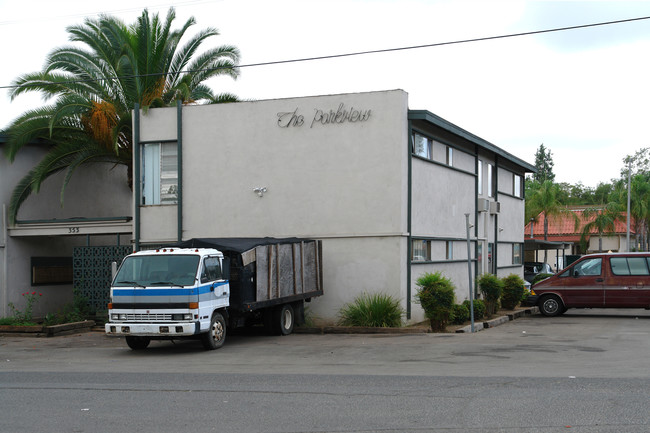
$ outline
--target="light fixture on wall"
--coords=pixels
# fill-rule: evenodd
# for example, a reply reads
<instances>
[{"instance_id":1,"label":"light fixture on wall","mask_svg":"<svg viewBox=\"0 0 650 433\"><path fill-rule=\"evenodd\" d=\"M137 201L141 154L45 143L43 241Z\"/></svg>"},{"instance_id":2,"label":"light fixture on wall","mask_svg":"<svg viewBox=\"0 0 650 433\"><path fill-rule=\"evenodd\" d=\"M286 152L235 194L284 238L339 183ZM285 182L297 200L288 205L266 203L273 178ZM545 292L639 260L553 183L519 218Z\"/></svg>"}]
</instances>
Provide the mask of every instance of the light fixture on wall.
<instances>
[{"instance_id":1,"label":"light fixture on wall","mask_svg":"<svg viewBox=\"0 0 650 433\"><path fill-rule=\"evenodd\" d=\"M254 189L253 187L253 192L255 192L259 197L263 197L264 193L268 192L267 191L267 187L255 187Z\"/></svg>"}]
</instances>

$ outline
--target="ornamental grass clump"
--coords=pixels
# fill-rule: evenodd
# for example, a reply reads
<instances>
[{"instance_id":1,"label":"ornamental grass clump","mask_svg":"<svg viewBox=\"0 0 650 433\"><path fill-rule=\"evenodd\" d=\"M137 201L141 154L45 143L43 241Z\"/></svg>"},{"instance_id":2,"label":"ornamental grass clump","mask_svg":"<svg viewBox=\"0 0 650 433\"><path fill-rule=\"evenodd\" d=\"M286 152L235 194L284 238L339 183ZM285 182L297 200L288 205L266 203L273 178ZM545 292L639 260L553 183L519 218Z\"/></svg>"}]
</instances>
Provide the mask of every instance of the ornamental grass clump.
<instances>
[{"instance_id":1,"label":"ornamental grass clump","mask_svg":"<svg viewBox=\"0 0 650 433\"><path fill-rule=\"evenodd\" d=\"M525 288L523 279L519 276L515 274L511 274L503 279L503 292L501 298L501 304L504 309L512 310L518 306L521 301Z\"/></svg>"},{"instance_id":2,"label":"ornamental grass clump","mask_svg":"<svg viewBox=\"0 0 650 433\"><path fill-rule=\"evenodd\" d=\"M495 275L487 273L481 276L478 280L478 285L483 296L485 304L487 318L491 318L497 311L499 304L499 300L501 297L503 290L503 281Z\"/></svg>"},{"instance_id":3,"label":"ornamental grass clump","mask_svg":"<svg viewBox=\"0 0 650 433\"><path fill-rule=\"evenodd\" d=\"M453 313L452 309L455 303L455 287L450 279L443 276L440 272L423 274L420 278L417 279L416 284L419 288L416 294L416 302L420 304L424 310L426 316L429 320L433 331L444 331L448 323L453 317Z\"/></svg>"},{"instance_id":4,"label":"ornamental grass clump","mask_svg":"<svg viewBox=\"0 0 650 433\"><path fill-rule=\"evenodd\" d=\"M402 319L404 312L400 304L400 301L386 294L381 294L377 293L371 294L366 293L359 296L351 303L344 306L339 312L339 324L343 326L372 327L400 327L402 324Z\"/></svg>"}]
</instances>

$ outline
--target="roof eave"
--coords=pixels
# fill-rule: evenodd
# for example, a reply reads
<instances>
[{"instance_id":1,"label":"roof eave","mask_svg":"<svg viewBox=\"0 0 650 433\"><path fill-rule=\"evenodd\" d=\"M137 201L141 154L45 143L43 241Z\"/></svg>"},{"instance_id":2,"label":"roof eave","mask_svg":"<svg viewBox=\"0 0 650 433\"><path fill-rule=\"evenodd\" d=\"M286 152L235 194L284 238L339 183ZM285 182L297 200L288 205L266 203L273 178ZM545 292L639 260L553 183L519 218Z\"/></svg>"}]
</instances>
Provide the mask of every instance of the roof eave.
<instances>
[{"instance_id":1,"label":"roof eave","mask_svg":"<svg viewBox=\"0 0 650 433\"><path fill-rule=\"evenodd\" d=\"M481 138L434 114L426 110L408 110L408 120L420 120L428 122L449 132L465 139L516 164L525 169L526 173L537 173L536 167L513 155L507 152L495 145Z\"/></svg>"}]
</instances>

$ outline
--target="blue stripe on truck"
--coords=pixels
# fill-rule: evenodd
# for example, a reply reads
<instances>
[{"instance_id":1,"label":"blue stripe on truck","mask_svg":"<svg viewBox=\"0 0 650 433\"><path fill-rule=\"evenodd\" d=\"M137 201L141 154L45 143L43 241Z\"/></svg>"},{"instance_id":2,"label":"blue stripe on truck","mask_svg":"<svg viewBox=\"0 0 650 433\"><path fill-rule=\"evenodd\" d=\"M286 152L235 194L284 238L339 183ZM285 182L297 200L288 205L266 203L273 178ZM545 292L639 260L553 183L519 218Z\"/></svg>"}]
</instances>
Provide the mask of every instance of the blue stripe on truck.
<instances>
[{"instance_id":1,"label":"blue stripe on truck","mask_svg":"<svg viewBox=\"0 0 650 433\"><path fill-rule=\"evenodd\" d=\"M202 286L190 288L159 288L161 289L146 288L132 289L134 288L123 289L113 288L113 296L184 296L202 294L211 292L212 284ZM227 284L227 282L214 283L214 288Z\"/></svg>"}]
</instances>

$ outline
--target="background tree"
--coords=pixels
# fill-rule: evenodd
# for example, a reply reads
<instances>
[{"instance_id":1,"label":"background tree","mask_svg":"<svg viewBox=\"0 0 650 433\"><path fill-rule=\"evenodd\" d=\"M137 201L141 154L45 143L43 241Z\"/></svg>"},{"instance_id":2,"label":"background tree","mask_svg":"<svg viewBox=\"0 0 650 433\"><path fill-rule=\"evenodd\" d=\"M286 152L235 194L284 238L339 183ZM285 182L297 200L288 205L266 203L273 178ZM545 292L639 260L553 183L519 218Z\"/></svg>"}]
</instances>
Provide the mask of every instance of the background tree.
<instances>
[{"instance_id":1,"label":"background tree","mask_svg":"<svg viewBox=\"0 0 650 433\"><path fill-rule=\"evenodd\" d=\"M560 218L558 217L567 216L573 219L576 231L579 225L579 219L576 214L559 202L560 188L558 184L554 184L551 180L546 180L536 188L532 190L530 196L527 197L526 208L526 216L527 220L533 219L536 223L539 217L543 218L544 240L548 240L548 225L549 219ZM544 262L547 262L547 250L544 250Z\"/></svg>"},{"instance_id":2,"label":"background tree","mask_svg":"<svg viewBox=\"0 0 650 433\"><path fill-rule=\"evenodd\" d=\"M115 17L103 15L96 19L88 19L81 25L69 27L70 40L80 45L56 48L48 56L42 71L21 76L13 82L12 100L23 93L37 91L52 104L26 112L12 122L5 132L8 136L6 154L11 162L24 145L37 138L45 139L52 144L43 160L22 179L13 191L9 207L9 219L13 224L20 206L32 192L37 192L45 179L61 171L65 172L61 193L62 205L65 188L76 168L89 163L106 162L127 166L128 182L132 188L132 148L131 111L137 102L143 108L173 105L178 99L185 103L209 103L237 101L236 96L229 94L216 94L203 82L212 77L226 75L236 79L238 72L239 51L234 46L220 46L199 52L200 47L206 40L220 34L212 27L198 32L181 45L181 41L189 28L196 23L191 17L177 30L171 29L176 14L172 7L163 22L157 14L150 16L146 8L134 24L128 26Z\"/></svg>"},{"instance_id":3,"label":"background tree","mask_svg":"<svg viewBox=\"0 0 650 433\"><path fill-rule=\"evenodd\" d=\"M602 252L602 238L605 233L614 231L616 221L624 220L624 215L620 206L616 203L612 202L603 207L586 208L583 212L583 219L587 221L582 230L581 239L581 243L586 244L592 232L595 230L599 237L598 252Z\"/></svg>"},{"instance_id":4,"label":"background tree","mask_svg":"<svg viewBox=\"0 0 650 433\"><path fill-rule=\"evenodd\" d=\"M544 144L541 144L535 154L535 166L538 172L533 175L534 180L541 184L546 181L554 182L555 176L553 172L553 168L554 164L552 157L552 152L545 148Z\"/></svg>"}]
</instances>

